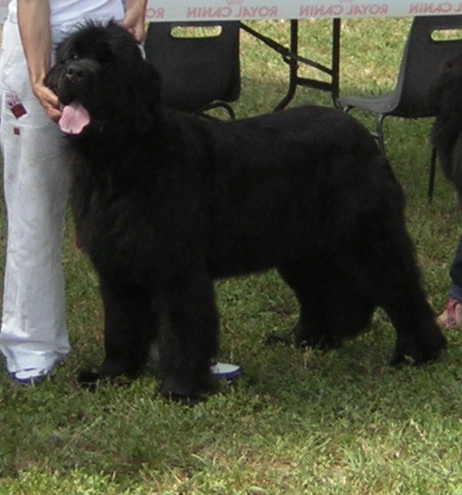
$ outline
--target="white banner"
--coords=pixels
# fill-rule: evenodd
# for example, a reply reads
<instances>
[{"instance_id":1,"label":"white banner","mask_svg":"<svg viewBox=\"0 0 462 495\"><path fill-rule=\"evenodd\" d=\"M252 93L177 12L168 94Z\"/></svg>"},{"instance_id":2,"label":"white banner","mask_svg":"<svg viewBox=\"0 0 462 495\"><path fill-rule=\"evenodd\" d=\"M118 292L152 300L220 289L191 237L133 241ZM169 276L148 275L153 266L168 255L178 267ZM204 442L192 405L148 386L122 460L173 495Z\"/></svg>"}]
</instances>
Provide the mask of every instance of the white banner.
<instances>
[{"instance_id":1,"label":"white banner","mask_svg":"<svg viewBox=\"0 0 462 495\"><path fill-rule=\"evenodd\" d=\"M286 19L368 17L435 15L462 14L462 1L425 1L391 0L384 1L374 0L229 0L148 0L147 20L152 22L159 21L239 20L262 19ZM5 20L9 0L0 0L0 20Z\"/></svg>"}]
</instances>

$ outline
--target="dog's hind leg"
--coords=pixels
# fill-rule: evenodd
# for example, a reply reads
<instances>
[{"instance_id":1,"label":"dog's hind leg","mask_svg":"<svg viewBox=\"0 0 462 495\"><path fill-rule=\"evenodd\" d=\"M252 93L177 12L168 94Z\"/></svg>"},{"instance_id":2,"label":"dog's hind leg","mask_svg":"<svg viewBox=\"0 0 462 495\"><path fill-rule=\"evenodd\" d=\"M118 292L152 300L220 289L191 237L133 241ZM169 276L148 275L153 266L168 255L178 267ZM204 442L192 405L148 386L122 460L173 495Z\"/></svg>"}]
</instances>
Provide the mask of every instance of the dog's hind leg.
<instances>
[{"instance_id":1,"label":"dog's hind leg","mask_svg":"<svg viewBox=\"0 0 462 495\"><path fill-rule=\"evenodd\" d=\"M396 365L406 362L409 357L417 364L436 359L447 342L435 322L435 316L427 300L420 281L420 275L415 258L411 241L402 222L384 215L376 216L362 226L363 233L358 233L356 255L369 279L378 304L384 309L390 318L397 332L397 341L391 364Z\"/></svg>"},{"instance_id":2,"label":"dog's hind leg","mask_svg":"<svg viewBox=\"0 0 462 495\"><path fill-rule=\"evenodd\" d=\"M375 307L375 303L366 289L360 272L350 258L344 255L317 256L279 268L279 272L283 278L294 291L300 305L300 315L299 320L293 331L294 338L297 345L324 348L336 347L347 337L353 336L364 330L368 325Z\"/></svg>"},{"instance_id":3,"label":"dog's hind leg","mask_svg":"<svg viewBox=\"0 0 462 495\"><path fill-rule=\"evenodd\" d=\"M84 385L89 385L99 379L107 379L112 381L119 377L133 378L137 376L147 359L151 342L155 337L157 330L157 316L152 307L151 295L147 289L128 282L123 277L111 278L100 277L100 288L103 301L105 318L104 333L105 358L97 373L82 372L79 377L79 381Z\"/></svg>"},{"instance_id":4,"label":"dog's hind leg","mask_svg":"<svg viewBox=\"0 0 462 495\"><path fill-rule=\"evenodd\" d=\"M162 382L160 391L163 396L177 400L197 400L213 388L213 382L210 370L211 361L218 353L218 316L216 308L213 282L207 273L196 268L193 273L179 275L168 287L163 287L160 306L162 311L159 339L160 369L162 376Z\"/></svg>"}]
</instances>

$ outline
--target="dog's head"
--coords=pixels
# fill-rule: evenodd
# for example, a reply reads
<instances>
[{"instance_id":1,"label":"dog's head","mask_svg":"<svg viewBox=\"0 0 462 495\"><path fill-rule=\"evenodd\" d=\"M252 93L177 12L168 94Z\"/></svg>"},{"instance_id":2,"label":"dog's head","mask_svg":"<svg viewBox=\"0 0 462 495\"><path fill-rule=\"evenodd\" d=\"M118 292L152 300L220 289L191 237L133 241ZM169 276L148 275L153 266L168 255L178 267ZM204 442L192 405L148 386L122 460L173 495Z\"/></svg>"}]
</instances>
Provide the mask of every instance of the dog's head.
<instances>
[{"instance_id":1,"label":"dog's head","mask_svg":"<svg viewBox=\"0 0 462 495\"><path fill-rule=\"evenodd\" d=\"M437 148L440 162L443 172L447 179L453 183L458 191L462 206L462 166L460 159L461 153L458 149L462 130L462 54L444 62L435 77L429 89L428 101L431 109L435 115L430 136L431 142Z\"/></svg>"},{"instance_id":2,"label":"dog's head","mask_svg":"<svg viewBox=\"0 0 462 495\"><path fill-rule=\"evenodd\" d=\"M144 133L153 125L160 102L160 78L154 67L143 59L139 46L133 36L112 20L109 24L87 23L64 40L57 47L56 62L46 77L45 82L57 95L63 108L60 126L66 134L81 136L97 133L105 133L114 136L129 132Z\"/></svg>"},{"instance_id":3,"label":"dog's head","mask_svg":"<svg viewBox=\"0 0 462 495\"><path fill-rule=\"evenodd\" d=\"M436 75L429 88L428 99L430 107L435 114L439 112L447 105L452 108L456 106L460 107L462 104L462 54L444 62Z\"/></svg>"}]
</instances>

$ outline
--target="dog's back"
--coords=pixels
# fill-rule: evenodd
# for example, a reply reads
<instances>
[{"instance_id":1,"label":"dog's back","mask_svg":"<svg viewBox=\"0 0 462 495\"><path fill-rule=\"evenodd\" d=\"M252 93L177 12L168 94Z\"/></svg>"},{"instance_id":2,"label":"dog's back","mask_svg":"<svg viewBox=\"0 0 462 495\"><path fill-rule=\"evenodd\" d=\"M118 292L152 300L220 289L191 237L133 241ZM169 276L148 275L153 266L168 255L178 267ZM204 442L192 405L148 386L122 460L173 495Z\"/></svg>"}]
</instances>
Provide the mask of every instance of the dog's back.
<instances>
[{"instance_id":1,"label":"dog's back","mask_svg":"<svg viewBox=\"0 0 462 495\"><path fill-rule=\"evenodd\" d=\"M305 106L233 122L194 121L194 141L197 146L198 136L208 135L203 142L207 150L195 159L196 177L205 177L205 182L201 183L203 211L207 211L207 229L208 263L212 274L219 277L251 271L260 271L277 265L288 256L287 252L315 252L334 251L346 237L354 237L360 218L385 210L396 219L401 218L404 206L402 190L386 158L367 129L350 116L339 110L314 106ZM207 162L214 162L213 170L206 170ZM259 252L258 258L248 254Z\"/></svg>"}]
</instances>

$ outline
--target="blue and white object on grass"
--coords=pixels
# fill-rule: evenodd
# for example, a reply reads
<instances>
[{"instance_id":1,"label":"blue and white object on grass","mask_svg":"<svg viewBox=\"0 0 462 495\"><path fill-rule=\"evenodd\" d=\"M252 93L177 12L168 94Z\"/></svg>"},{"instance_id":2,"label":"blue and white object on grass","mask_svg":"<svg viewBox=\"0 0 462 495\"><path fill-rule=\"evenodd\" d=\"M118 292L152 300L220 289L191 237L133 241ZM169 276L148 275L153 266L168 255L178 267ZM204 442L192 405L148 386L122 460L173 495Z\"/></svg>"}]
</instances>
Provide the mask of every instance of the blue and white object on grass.
<instances>
[{"instance_id":1,"label":"blue and white object on grass","mask_svg":"<svg viewBox=\"0 0 462 495\"><path fill-rule=\"evenodd\" d=\"M213 376L220 379L224 379L228 381L231 381L235 379L240 375L241 371L240 366L234 364L221 362L212 359L211 366L211 371ZM150 350L148 362L148 365L151 370L159 371L159 362L160 358L158 345L155 343L150 346Z\"/></svg>"},{"instance_id":2,"label":"blue and white object on grass","mask_svg":"<svg viewBox=\"0 0 462 495\"><path fill-rule=\"evenodd\" d=\"M227 380L227 381L231 381L239 377L241 371L240 366L234 364L221 362L216 362L211 365L211 371L214 377Z\"/></svg>"}]
</instances>

